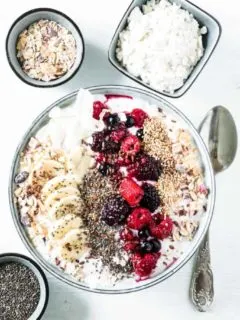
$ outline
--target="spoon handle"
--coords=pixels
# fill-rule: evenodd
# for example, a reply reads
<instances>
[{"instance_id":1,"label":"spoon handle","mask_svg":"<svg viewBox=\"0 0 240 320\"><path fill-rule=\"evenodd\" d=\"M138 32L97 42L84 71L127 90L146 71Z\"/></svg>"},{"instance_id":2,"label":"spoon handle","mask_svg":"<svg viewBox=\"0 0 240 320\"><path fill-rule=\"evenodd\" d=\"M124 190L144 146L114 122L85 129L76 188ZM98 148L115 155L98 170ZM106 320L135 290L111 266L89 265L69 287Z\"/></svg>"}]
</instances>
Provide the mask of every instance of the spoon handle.
<instances>
[{"instance_id":1,"label":"spoon handle","mask_svg":"<svg viewBox=\"0 0 240 320\"><path fill-rule=\"evenodd\" d=\"M196 263L193 272L190 289L190 294L192 301L196 307L199 311L203 312L207 311L211 304L212 304L214 295L213 276L210 263L209 237L208 231L202 242L200 246L197 254Z\"/></svg>"}]
</instances>

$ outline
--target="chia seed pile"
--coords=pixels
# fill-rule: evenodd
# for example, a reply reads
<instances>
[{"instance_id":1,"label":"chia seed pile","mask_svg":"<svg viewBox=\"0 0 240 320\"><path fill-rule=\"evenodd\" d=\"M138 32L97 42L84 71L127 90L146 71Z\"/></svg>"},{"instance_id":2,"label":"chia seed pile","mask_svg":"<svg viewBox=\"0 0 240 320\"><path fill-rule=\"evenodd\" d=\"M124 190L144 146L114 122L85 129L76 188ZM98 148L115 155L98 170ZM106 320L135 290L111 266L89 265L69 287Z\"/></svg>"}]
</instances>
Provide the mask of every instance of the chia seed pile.
<instances>
[{"instance_id":1,"label":"chia seed pile","mask_svg":"<svg viewBox=\"0 0 240 320\"><path fill-rule=\"evenodd\" d=\"M27 320L32 315L36 308L39 302L40 298L40 286L38 281L32 270L20 263L11 262L0 265L0 320Z\"/></svg>"}]
</instances>

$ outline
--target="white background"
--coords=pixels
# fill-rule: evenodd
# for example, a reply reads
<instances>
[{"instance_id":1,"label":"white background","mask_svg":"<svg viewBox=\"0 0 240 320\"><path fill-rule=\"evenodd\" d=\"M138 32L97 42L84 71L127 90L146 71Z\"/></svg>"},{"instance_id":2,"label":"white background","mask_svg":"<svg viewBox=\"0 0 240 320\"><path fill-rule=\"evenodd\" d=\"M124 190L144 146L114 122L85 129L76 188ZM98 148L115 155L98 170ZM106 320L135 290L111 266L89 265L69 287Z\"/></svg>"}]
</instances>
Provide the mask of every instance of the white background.
<instances>
[{"instance_id":1,"label":"white background","mask_svg":"<svg viewBox=\"0 0 240 320\"><path fill-rule=\"evenodd\" d=\"M15 229L11 217L8 202L7 191L9 171L14 151L21 137L32 121L42 110L57 99L80 87L101 84L125 84L136 86L134 82L127 79L111 66L107 59L107 50L113 33L131 0L94 0L90 1L76 0L57 1L51 0L26 0L10 1L2 0L0 14L0 91L1 99L0 136L1 153L0 162L0 253L13 252L28 254ZM92 294L72 288L48 275L50 287L50 301L43 320L110 320L181 319L201 319L236 320L240 318L240 278L239 273L240 235L239 186L240 178L239 161L239 152L236 161L228 170L217 177L217 202L211 232L212 261L215 279L215 300L209 313L201 314L194 310L188 297L189 284L192 266L191 261L175 275L161 284L147 290L132 294L116 296ZM28 86L19 80L11 70L5 57L5 37L12 22L21 14L27 10L45 6L61 10L72 18L79 26L85 39L86 49L85 60L78 74L68 83L54 89L41 89ZM198 5L216 17L222 25L223 33L217 49L199 77L188 93L172 102L186 114L197 126L207 111L219 103L229 108L233 114L239 129L240 123L240 41L239 0L192 0Z\"/></svg>"}]
</instances>

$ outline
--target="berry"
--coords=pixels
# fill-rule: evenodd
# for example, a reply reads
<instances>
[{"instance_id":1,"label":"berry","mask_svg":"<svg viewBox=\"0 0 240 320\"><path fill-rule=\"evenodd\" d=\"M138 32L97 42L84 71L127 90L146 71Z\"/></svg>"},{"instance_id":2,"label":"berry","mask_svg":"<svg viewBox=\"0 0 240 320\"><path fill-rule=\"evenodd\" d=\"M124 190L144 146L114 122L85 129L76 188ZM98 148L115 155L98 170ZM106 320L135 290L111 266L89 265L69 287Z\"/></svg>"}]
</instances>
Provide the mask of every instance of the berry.
<instances>
[{"instance_id":1,"label":"berry","mask_svg":"<svg viewBox=\"0 0 240 320\"><path fill-rule=\"evenodd\" d=\"M164 215L159 213L154 213L156 214L152 215L153 222L157 224L161 224L159 223L164 220Z\"/></svg>"},{"instance_id":2,"label":"berry","mask_svg":"<svg viewBox=\"0 0 240 320\"><path fill-rule=\"evenodd\" d=\"M157 261L160 255L161 254L153 253L148 253L142 256L140 253L134 253L132 256L131 261L132 259L133 268L136 274L141 277L147 277L151 274L152 270L156 267Z\"/></svg>"},{"instance_id":3,"label":"berry","mask_svg":"<svg viewBox=\"0 0 240 320\"><path fill-rule=\"evenodd\" d=\"M108 175L110 172L112 166L109 164L105 163L101 163L98 168L98 171L104 176Z\"/></svg>"},{"instance_id":4,"label":"berry","mask_svg":"<svg viewBox=\"0 0 240 320\"><path fill-rule=\"evenodd\" d=\"M161 250L161 242L157 239L154 238L154 239L149 240L149 241L152 245L153 246L152 251L153 252L157 253L158 252Z\"/></svg>"},{"instance_id":5,"label":"berry","mask_svg":"<svg viewBox=\"0 0 240 320\"><path fill-rule=\"evenodd\" d=\"M138 129L136 133L136 136L141 140L143 140L144 136L144 132L142 128L140 129Z\"/></svg>"},{"instance_id":6,"label":"berry","mask_svg":"<svg viewBox=\"0 0 240 320\"><path fill-rule=\"evenodd\" d=\"M92 137L93 141L91 147L92 150L96 152L101 152L103 148L103 144L105 137L105 133L102 131L98 132L96 132L92 134Z\"/></svg>"},{"instance_id":7,"label":"berry","mask_svg":"<svg viewBox=\"0 0 240 320\"><path fill-rule=\"evenodd\" d=\"M160 198L158 193L156 189L153 185L146 183L144 183L142 187L144 192L144 195L140 203L141 206L146 208L153 212L159 207L160 203Z\"/></svg>"},{"instance_id":8,"label":"berry","mask_svg":"<svg viewBox=\"0 0 240 320\"><path fill-rule=\"evenodd\" d=\"M119 191L121 195L127 202L130 206L137 206L141 200L143 196L143 191L139 185L133 180L128 178L124 178L126 179L123 179L120 185Z\"/></svg>"},{"instance_id":9,"label":"berry","mask_svg":"<svg viewBox=\"0 0 240 320\"><path fill-rule=\"evenodd\" d=\"M149 253L153 252L153 244L149 241L141 241L138 249L139 251L140 252L144 254L145 253Z\"/></svg>"},{"instance_id":10,"label":"berry","mask_svg":"<svg viewBox=\"0 0 240 320\"><path fill-rule=\"evenodd\" d=\"M120 146L119 143L109 140L105 140L103 144L102 149L104 152L110 154L108 153L113 153L113 154L118 152L120 150Z\"/></svg>"},{"instance_id":11,"label":"berry","mask_svg":"<svg viewBox=\"0 0 240 320\"><path fill-rule=\"evenodd\" d=\"M142 127L145 120L146 118L147 120L148 116L142 109L137 108L132 110L131 115L135 121L135 125L138 127Z\"/></svg>"},{"instance_id":12,"label":"berry","mask_svg":"<svg viewBox=\"0 0 240 320\"><path fill-rule=\"evenodd\" d=\"M166 218L159 223L160 224L154 223L150 226L150 229L151 235L157 238L162 240L170 236L172 232L173 225L173 221L168 217L166 217Z\"/></svg>"},{"instance_id":13,"label":"berry","mask_svg":"<svg viewBox=\"0 0 240 320\"><path fill-rule=\"evenodd\" d=\"M113 141L118 143L119 142L126 136L126 129L124 128L119 128L119 129L112 131L110 135L110 139Z\"/></svg>"},{"instance_id":14,"label":"berry","mask_svg":"<svg viewBox=\"0 0 240 320\"><path fill-rule=\"evenodd\" d=\"M137 241L129 241L125 243L123 247L125 251L129 252L133 252L136 251L137 246L138 248L139 242Z\"/></svg>"},{"instance_id":15,"label":"berry","mask_svg":"<svg viewBox=\"0 0 240 320\"><path fill-rule=\"evenodd\" d=\"M146 154L141 154L136 160L134 172L136 178L141 181L144 180L148 180L157 181L161 173L161 169L160 162L154 158Z\"/></svg>"},{"instance_id":16,"label":"berry","mask_svg":"<svg viewBox=\"0 0 240 320\"><path fill-rule=\"evenodd\" d=\"M100 118L100 115L103 109L107 109L107 106L103 103L100 101L95 101L93 104L93 118L97 120L101 119Z\"/></svg>"},{"instance_id":17,"label":"berry","mask_svg":"<svg viewBox=\"0 0 240 320\"><path fill-rule=\"evenodd\" d=\"M129 228L139 230L150 224L152 220L152 217L150 211L144 208L139 208L141 207L134 209L132 213L129 216L127 220L127 224Z\"/></svg>"},{"instance_id":18,"label":"berry","mask_svg":"<svg viewBox=\"0 0 240 320\"><path fill-rule=\"evenodd\" d=\"M107 201L104 206L101 213L102 217L102 219L106 224L110 226L117 225L123 223L126 219L129 213L130 209L126 201L119 196L113 196L109 198L108 197Z\"/></svg>"},{"instance_id":19,"label":"berry","mask_svg":"<svg viewBox=\"0 0 240 320\"><path fill-rule=\"evenodd\" d=\"M120 233L120 239L126 241L131 241L135 239L133 232L129 229L127 228L125 228L121 230Z\"/></svg>"},{"instance_id":20,"label":"berry","mask_svg":"<svg viewBox=\"0 0 240 320\"><path fill-rule=\"evenodd\" d=\"M106 125L110 128L114 128L120 121L120 119L116 112L112 114L110 113L106 113L104 117L103 118L104 121Z\"/></svg>"},{"instance_id":21,"label":"berry","mask_svg":"<svg viewBox=\"0 0 240 320\"><path fill-rule=\"evenodd\" d=\"M138 237L141 238L146 238L150 237L150 233L148 228L146 227L144 227L144 228L138 231Z\"/></svg>"},{"instance_id":22,"label":"berry","mask_svg":"<svg viewBox=\"0 0 240 320\"><path fill-rule=\"evenodd\" d=\"M132 135L130 135L124 139L121 146L121 149L126 155L133 156L140 151L141 145L139 140L136 136Z\"/></svg>"},{"instance_id":23,"label":"berry","mask_svg":"<svg viewBox=\"0 0 240 320\"><path fill-rule=\"evenodd\" d=\"M125 124L127 128L129 128L135 125L135 121L133 117L131 115L127 114L126 117L127 118Z\"/></svg>"}]
</instances>

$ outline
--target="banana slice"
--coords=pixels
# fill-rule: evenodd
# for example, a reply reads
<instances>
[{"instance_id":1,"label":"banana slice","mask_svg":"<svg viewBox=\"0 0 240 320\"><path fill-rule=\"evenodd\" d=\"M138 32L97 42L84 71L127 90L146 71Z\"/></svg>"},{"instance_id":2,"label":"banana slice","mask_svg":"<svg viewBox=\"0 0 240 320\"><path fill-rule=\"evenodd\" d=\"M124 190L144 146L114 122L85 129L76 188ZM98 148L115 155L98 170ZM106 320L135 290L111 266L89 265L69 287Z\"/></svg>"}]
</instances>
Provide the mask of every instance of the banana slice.
<instances>
[{"instance_id":1,"label":"banana slice","mask_svg":"<svg viewBox=\"0 0 240 320\"><path fill-rule=\"evenodd\" d=\"M60 257L68 261L73 262L81 256L87 250L86 243L86 236L83 230L79 229L73 229L66 234L60 243L59 252Z\"/></svg>"},{"instance_id":2,"label":"banana slice","mask_svg":"<svg viewBox=\"0 0 240 320\"><path fill-rule=\"evenodd\" d=\"M42 197L45 198L50 194L55 191L61 189L59 188L72 187L77 188L77 184L76 179L74 176L75 175L68 174L66 175L60 175L48 181L44 186L42 190Z\"/></svg>"},{"instance_id":3,"label":"banana slice","mask_svg":"<svg viewBox=\"0 0 240 320\"><path fill-rule=\"evenodd\" d=\"M70 213L75 215L79 214L83 204L82 201L79 196L71 195L73 196L68 196L63 198L58 202L55 203L50 210L48 214L50 219L55 220L57 220L65 216Z\"/></svg>"},{"instance_id":4,"label":"banana slice","mask_svg":"<svg viewBox=\"0 0 240 320\"><path fill-rule=\"evenodd\" d=\"M72 214L69 214L60 219L55 223L53 227L49 233L48 238L49 236L50 241L58 240L62 238L70 231L74 229L79 229L82 225L82 219L79 217Z\"/></svg>"},{"instance_id":5,"label":"banana slice","mask_svg":"<svg viewBox=\"0 0 240 320\"><path fill-rule=\"evenodd\" d=\"M63 198L71 195L80 196L80 193L78 189L74 187L66 187L55 191L47 197L47 198L44 204L47 210L51 209L56 203L57 202Z\"/></svg>"}]
</instances>

